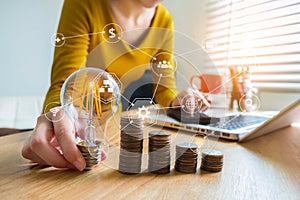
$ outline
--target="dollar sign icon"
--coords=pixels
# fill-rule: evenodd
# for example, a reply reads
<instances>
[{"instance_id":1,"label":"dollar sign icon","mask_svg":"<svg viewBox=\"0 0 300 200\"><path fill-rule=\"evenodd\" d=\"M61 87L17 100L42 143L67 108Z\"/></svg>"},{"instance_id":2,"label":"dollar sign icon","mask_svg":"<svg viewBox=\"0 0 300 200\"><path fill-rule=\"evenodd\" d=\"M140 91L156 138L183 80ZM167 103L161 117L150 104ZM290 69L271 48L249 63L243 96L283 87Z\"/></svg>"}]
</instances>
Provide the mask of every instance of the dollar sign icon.
<instances>
[{"instance_id":1,"label":"dollar sign icon","mask_svg":"<svg viewBox=\"0 0 300 200\"><path fill-rule=\"evenodd\" d=\"M110 33L109 38L113 39L111 38L115 38L116 35L114 31L116 30L114 28L110 28L109 31L109 35Z\"/></svg>"}]
</instances>

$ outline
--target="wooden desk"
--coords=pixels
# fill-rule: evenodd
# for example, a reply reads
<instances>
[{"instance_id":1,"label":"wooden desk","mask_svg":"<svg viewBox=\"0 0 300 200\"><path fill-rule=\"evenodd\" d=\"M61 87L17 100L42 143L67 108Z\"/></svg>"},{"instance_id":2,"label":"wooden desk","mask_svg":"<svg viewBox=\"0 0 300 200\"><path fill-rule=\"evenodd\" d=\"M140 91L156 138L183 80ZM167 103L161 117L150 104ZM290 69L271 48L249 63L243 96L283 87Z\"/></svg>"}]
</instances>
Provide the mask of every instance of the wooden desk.
<instances>
[{"instance_id":1,"label":"wooden desk","mask_svg":"<svg viewBox=\"0 0 300 200\"><path fill-rule=\"evenodd\" d=\"M24 141L31 132L1 137L0 142L0 199L118 199L231 199L296 199L300 199L300 126L293 126L242 144L224 141L218 141L216 149L222 150L225 156L223 172L217 173L210 173L203 171L199 171L195 174L183 174L174 171L173 166L171 174L165 175L158 175L147 173L136 175L124 175L113 169L107 167L102 164L91 171L81 172L51 168L42 168L33 165L28 161L22 158L20 152ZM203 137L196 137L196 142L201 142Z\"/></svg>"}]
</instances>

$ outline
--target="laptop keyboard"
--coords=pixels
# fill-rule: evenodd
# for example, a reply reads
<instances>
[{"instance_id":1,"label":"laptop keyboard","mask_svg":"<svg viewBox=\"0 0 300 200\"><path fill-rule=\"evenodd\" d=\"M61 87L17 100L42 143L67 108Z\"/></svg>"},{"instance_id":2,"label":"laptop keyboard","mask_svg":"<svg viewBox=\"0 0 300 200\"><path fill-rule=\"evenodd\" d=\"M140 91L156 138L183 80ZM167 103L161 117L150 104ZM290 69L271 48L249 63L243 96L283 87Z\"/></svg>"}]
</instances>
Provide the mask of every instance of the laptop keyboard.
<instances>
[{"instance_id":1,"label":"laptop keyboard","mask_svg":"<svg viewBox=\"0 0 300 200\"><path fill-rule=\"evenodd\" d=\"M269 119L270 118L259 116L242 115L239 115L235 116L230 116L220 120L221 121L215 124L209 124L209 126L214 127L216 127L229 130L233 130L246 127L249 126L263 122Z\"/></svg>"}]
</instances>

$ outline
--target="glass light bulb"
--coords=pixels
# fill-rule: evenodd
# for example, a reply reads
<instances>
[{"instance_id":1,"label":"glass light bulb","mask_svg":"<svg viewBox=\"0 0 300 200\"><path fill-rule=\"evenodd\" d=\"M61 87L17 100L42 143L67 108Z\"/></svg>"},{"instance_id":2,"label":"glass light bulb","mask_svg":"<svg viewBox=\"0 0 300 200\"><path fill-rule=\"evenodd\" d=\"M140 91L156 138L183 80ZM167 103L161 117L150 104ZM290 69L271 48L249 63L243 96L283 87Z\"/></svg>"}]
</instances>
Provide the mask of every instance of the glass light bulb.
<instances>
[{"instance_id":1,"label":"glass light bulb","mask_svg":"<svg viewBox=\"0 0 300 200\"><path fill-rule=\"evenodd\" d=\"M117 82L112 75L105 71L97 68L83 68L73 73L67 78L62 87L60 98L61 98L62 105L66 113L70 118L73 121L75 129L77 146L80 145L80 149L84 154L86 150L90 155L99 159L99 155L95 154L95 152L99 153L100 149L107 143L105 137L106 139L103 129L108 118L110 117L118 110L121 98L120 89Z\"/></svg>"}]
</instances>

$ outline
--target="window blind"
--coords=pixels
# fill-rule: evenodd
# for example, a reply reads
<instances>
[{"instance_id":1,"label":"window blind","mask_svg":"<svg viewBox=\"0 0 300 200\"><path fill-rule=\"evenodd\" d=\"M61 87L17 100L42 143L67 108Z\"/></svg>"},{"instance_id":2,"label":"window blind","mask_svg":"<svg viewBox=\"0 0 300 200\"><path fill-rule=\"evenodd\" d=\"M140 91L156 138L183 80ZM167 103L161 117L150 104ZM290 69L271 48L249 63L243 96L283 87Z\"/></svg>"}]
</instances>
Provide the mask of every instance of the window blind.
<instances>
[{"instance_id":1,"label":"window blind","mask_svg":"<svg viewBox=\"0 0 300 200\"><path fill-rule=\"evenodd\" d=\"M253 85L263 91L289 92L300 92L300 0L207 0L207 37L208 45L207 51L214 63L220 70L232 65L248 65L252 74Z\"/></svg>"}]
</instances>

